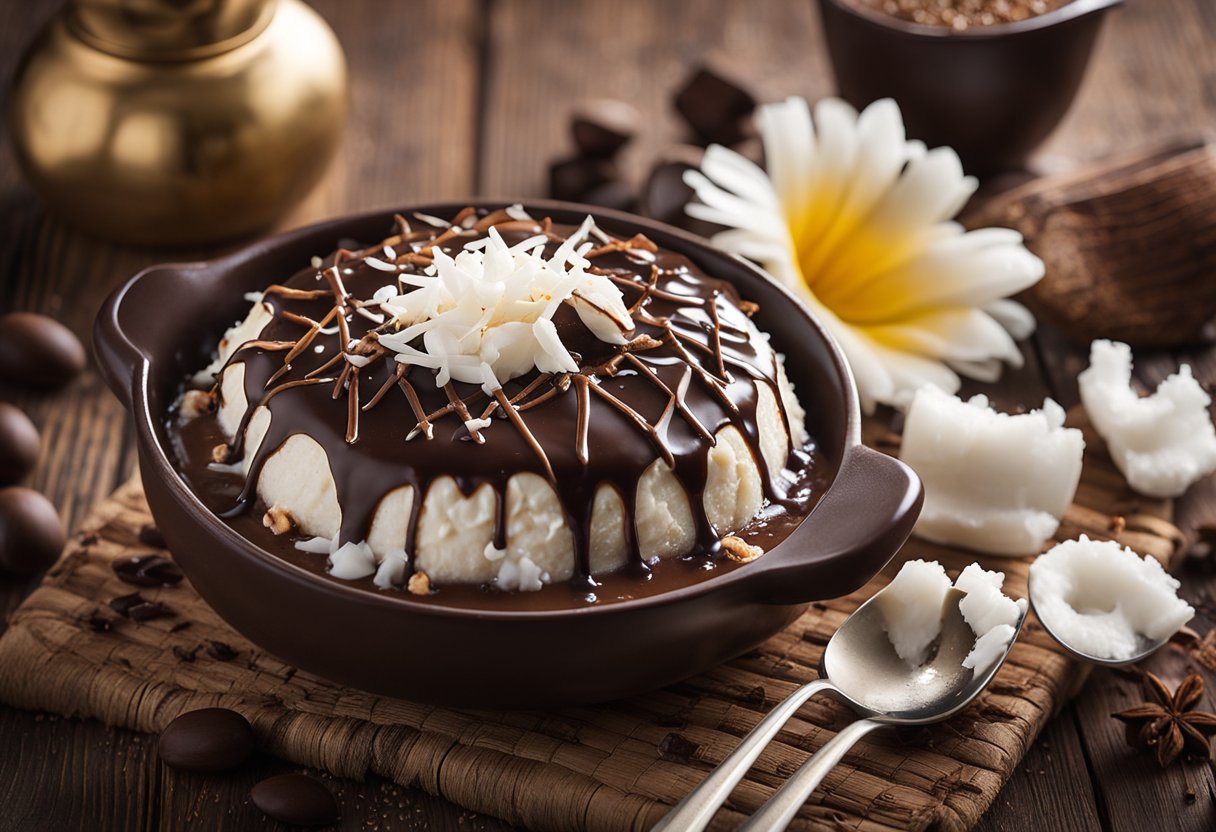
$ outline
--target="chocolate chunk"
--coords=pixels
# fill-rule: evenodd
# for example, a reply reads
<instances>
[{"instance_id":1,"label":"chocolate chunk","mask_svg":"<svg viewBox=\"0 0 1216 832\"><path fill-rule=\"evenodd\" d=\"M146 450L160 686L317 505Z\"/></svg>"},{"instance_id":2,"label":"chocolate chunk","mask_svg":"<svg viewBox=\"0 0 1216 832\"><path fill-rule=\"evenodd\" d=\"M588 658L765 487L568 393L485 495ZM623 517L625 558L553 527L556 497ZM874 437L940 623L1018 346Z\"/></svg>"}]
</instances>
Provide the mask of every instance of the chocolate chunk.
<instances>
[{"instance_id":1,"label":"chocolate chunk","mask_svg":"<svg viewBox=\"0 0 1216 832\"><path fill-rule=\"evenodd\" d=\"M134 606L148 602L137 592L126 595L117 597L110 600L108 604L113 610L124 617L127 617L130 609Z\"/></svg>"},{"instance_id":2,"label":"chocolate chunk","mask_svg":"<svg viewBox=\"0 0 1216 832\"><path fill-rule=\"evenodd\" d=\"M200 647L198 646L191 649L187 649L179 645L173 645L172 650L173 654L181 661L192 664L195 660Z\"/></svg>"},{"instance_id":3,"label":"chocolate chunk","mask_svg":"<svg viewBox=\"0 0 1216 832\"><path fill-rule=\"evenodd\" d=\"M168 606L160 602L146 602L134 606L129 609L127 613L127 617L134 621L141 622L166 617L170 617L175 614Z\"/></svg>"},{"instance_id":4,"label":"chocolate chunk","mask_svg":"<svg viewBox=\"0 0 1216 832\"><path fill-rule=\"evenodd\" d=\"M255 806L272 819L288 824L303 826L319 826L336 822L339 818L339 809L336 801L329 789L320 780L304 774L291 773L268 778L255 785L251 792L251 799Z\"/></svg>"},{"instance_id":5,"label":"chocolate chunk","mask_svg":"<svg viewBox=\"0 0 1216 832\"><path fill-rule=\"evenodd\" d=\"M598 158L611 158L629 141L637 134L641 121L641 115L637 109L628 103L613 99L594 99L585 102L575 111L571 123L571 133L580 153L587 157Z\"/></svg>"},{"instance_id":6,"label":"chocolate chunk","mask_svg":"<svg viewBox=\"0 0 1216 832\"><path fill-rule=\"evenodd\" d=\"M592 189L618 178L615 166L606 160L576 157L557 161L549 167L549 195L557 200L579 201Z\"/></svg>"},{"instance_id":7,"label":"chocolate chunk","mask_svg":"<svg viewBox=\"0 0 1216 832\"><path fill-rule=\"evenodd\" d=\"M685 145L674 148L658 160L650 173L643 192L643 210L650 217L706 237L722 230L720 226L690 217L685 211L685 206L694 199L694 190L684 182L683 176L686 171L699 167L704 153L700 148Z\"/></svg>"},{"instance_id":8,"label":"chocolate chunk","mask_svg":"<svg viewBox=\"0 0 1216 832\"><path fill-rule=\"evenodd\" d=\"M21 576L32 575L42 571L54 563L66 542L64 530L54 505L43 495L31 489L17 486L0 489L0 570Z\"/></svg>"},{"instance_id":9,"label":"chocolate chunk","mask_svg":"<svg viewBox=\"0 0 1216 832\"><path fill-rule=\"evenodd\" d=\"M160 759L171 767L190 771L211 772L234 768L246 760L254 751L254 737L252 727L246 718L239 713L225 708L205 708L184 713L171 721L161 734L158 747Z\"/></svg>"},{"instance_id":10,"label":"chocolate chunk","mask_svg":"<svg viewBox=\"0 0 1216 832\"><path fill-rule=\"evenodd\" d=\"M43 315L26 312L15 312L0 317L0 378L28 386L45 388L62 386L73 379L85 368L87 361L85 350L77 337L58 321Z\"/></svg>"},{"instance_id":11,"label":"chocolate chunk","mask_svg":"<svg viewBox=\"0 0 1216 832\"><path fill-rule=\"evenodd\" d=\"M134 621L141 622L174 615L173 611L166 605L160 602L146 600L137 592L128 595L116 597L108 603L111 608L122 616Z\"/></svg>"},{"instance_id":12,"label":"chocolate chunk","mask_svg":"<svg viewBox=\"0 0 1216 832\"><path fill-rule=\"evenodd\" d=\"M15 406L6 402L0 402L0 486L14 484L20 481L32 470L38 459L40 448L40 437L37 429L25 413Z\"/></svg>"},{"instance_id":13,"label":"chocolate chunk","mask_svg":"<svg viewBox=\"0 0 1216 832\"><path fill-rule=\"evenodd\" d=\"M239 654L239 652L226 643L209 639L206 643L206 651L209 656L217 661L226 662L235 659Z\"/></svg>"},{"instance_id":14,"label":"chocolate chunk","mask_svg":"<svg viewBox=\"0 0 1216 832\"><path fill-rule=\"evenodd\" d=\"M631 211L635 209L637 204L637 199L632 189L624 182L620 180L612 180L589 190L579 197L579 201L590 205L622 211Z\"/></svg>"},{"instance_id":15,"label":"chocolate chunk","mask_svg":"<svg viewBox=\"0 0 1216 832\"><path fill-rule=\"evenodd\" d=\"M160 555L150 554L125 558L112 562L112 569L122 581L137 586L150 587L176 585L183 579L183 574L178 566L170 560Z\"/></svg>"},{"instance_id":16,"label":"chocolate chunk","mask_svg":"<svg viewBox=\"0 0 1216 832\"><path fill-rule=\"evenodd\" d=\"M168 548L167 543L159 529L155 525L149 524L144 524L140 529L137 536L140 543L153 548L164 549Z\"/></svg>"},{"instance_id":17,"label":"chocolate chunk","mask_svg":"<svg viewBox=\"0 0 1216 832\"><path fill-rule=\"evenodd\" d=\"M701 67L675 96L674 106L700 139L707 143L712 142L731 146L745 138L744 121L755 110L756 102L752 95L721 74L707 67Z\"/></svg>"}]
</instances>

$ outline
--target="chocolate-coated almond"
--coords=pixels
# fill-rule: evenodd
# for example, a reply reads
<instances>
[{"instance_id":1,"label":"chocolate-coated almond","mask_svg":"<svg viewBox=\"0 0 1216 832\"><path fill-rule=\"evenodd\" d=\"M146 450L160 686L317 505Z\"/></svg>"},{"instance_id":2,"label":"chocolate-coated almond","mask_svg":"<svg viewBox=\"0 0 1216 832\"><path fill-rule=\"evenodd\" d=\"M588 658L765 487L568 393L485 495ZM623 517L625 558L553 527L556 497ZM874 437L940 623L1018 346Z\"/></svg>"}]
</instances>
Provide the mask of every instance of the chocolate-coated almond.
<instances>
[{"instance_id":1,"label":"chocolate-coated almond","mask_svg":"<svg viewBox=\"0 0 1216 832\"><path fill-rule=\"evenodd\" d=\"M54 506L46 497L30 488L11 486L0 490L0 571L22 576L32 575L44 570L56 560L66 541L62 524Z\"/></svg>"},{"instance_id":2,"label":"chocolate-coated almond","mask_svg":"<svg viewBox=\"0 0 1216 832\"><path fill-rule=\"evenodd\" d=\"M40 437L37 429L25 413L15 406L6 402L0 402L0 486L15 484L24 478L36 464L40 448Z\"/></svg>"},{"instance_id":3,"label":"chocolate-coated almond","mask_svg":"<svg viewBox=\"0 0 1216 832\"><path fill-rule=\"evenodd\" d=\"M78 338L68 328L52 318L31 312L14 312L0 317L0 378L31 387L51 388L65 385L83 371L87 362L85 350Z\"/></svg>"},{"instance_id":4,"label":"chocolate-coated almond","mask_svg":"<svg viewBox=\"0 0 1216 832\"><path fill-rule=\"evenodd\" d=\"M173 768L195 771L219 771L233 768L245 761L254 750L254 738L251 725L242 714L223 708L205 708L184 713L171 721L161 734L158 748L160 759Z\"/></svg>"},{"instance_id":5,"label":"chocolate-coated almond","mask_svg":"<svg viewBox=\"0 0 1216 832\"><path fill-rule=\"evenodd\" d=\"M271 818L287 824L301 826L318 826L333 823L339 819L339 809L333 794L320 780L304 774L292 773L267 778L255 785L251 792L251 798L255 806Z\"/></svg>"}]
</instances>

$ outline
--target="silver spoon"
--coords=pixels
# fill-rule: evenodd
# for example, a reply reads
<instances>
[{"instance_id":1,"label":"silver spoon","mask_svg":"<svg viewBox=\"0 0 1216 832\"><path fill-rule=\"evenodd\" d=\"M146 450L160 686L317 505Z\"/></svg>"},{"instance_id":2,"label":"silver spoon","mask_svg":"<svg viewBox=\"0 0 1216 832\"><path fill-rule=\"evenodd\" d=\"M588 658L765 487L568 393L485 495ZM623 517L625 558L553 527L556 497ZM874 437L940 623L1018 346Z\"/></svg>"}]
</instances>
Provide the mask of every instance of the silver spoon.
<instances>
[{"instance_id":1,"label":"silver spoon","mask_svg":"<svg viewBox=\"0 0 1216 832\"><path fill-rule=\"evenodd\" d=\"M1031 608L1033 608L1040 623L1049 636L1068 652L1080 659L1097 665L1111 667L1121 667L1142 661L1169 642L1170 636L1154 641L1137 632L1137 651L1132 657L1115 659L1086 653L1068 642L1052 628L1039 612L1035 599L1035 582L1032 575L1028 581L1028 594Z\"/></svg>"},{"instance_id":2,"label":"silver spoon","mask_svg":"<svg viewBox=\"0 0 1216 832\"><path fill-rule=\"evenodd\" d=\"M921 667L912 668L896 654L886 633L884 617L877 602L881 591L861 606L838 628L825 649L820 670L822 678L798 689L766 716L701 784L675 805L653 830L702 831L768 743L806 700L820 691L833 694L863 717L847 726L802 765L744 825L741 830L783 830L826 775L865 734L884 725L920 725L944 720L964 708L991 680L1007 656L1015 637L1000 658L978 673L960 664L975 644L975 635L957 607L965 592L951 588L944 602L942 631L934 657ZM1025 614L1016 623L1015 631L1020 631Z\"/></svg>"}]
</instances>

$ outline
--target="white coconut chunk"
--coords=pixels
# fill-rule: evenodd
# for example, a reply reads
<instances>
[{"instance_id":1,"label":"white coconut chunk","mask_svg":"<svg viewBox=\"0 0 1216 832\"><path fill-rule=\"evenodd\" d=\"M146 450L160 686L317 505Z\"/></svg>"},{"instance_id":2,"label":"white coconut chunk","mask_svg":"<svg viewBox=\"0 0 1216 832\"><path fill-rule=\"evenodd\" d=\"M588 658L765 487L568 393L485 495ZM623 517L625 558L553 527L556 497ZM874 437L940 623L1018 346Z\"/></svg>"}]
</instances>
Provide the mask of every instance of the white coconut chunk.
<instances>
[{"instance_id":1,"label":"white coconut chunk","mask_svg":"<svg viewBox=\"0 0 1216 832\"><path fill-rule=\"evenodd\" d=\"M1151 557L1145 558L1113 541L1094 541L1083 535L1077 540L1064 541L1038 557L1030 567L1036 613L1047 628L1065 644L1083 653L1111 660L1129 659L1139 653L1146 641L1158 641L1172 635L1194 616L1194 608L1176 596L1180 583L1166 572L1157 560Z\"/></svg>"},{"instance_id":2,"label":"white coconut chunk","mask_svg":"<svg viewBox=\"0 0 1216 832\"><path fill-rule=\"evenodd\" d=\"M388 589L403 584L407 562L407 555L404 549L396 549L386 553L376 569L372 582L381 589Z\"/></svg>"},{"instance_id":3,"label":"white coconut chunk","mask_svg":"<svg viewBox=\"0 0 1216 832\"><path fill-rule=\"evenodd\" d=\"M962 665L981 673L1003 655L1007 646L1016 634L1016 625L1027 609L1027 599L1014 600L1001 592L1005 573L985 570L978 563L972 563L963 570L955 582L955 587L967 594L959 603L960 612L978 639Z\"/></svg>"},{"instance_id":4,"label":"white coconut chunk","mask_svg":"<svg viewBox=\"0 0 1216 832\"><path fill-rule=\"evenodd\" d=\"M964 619L978 636L982 636L995 627L1002 625L1015 625L1027 608L1026 599L1014 600L1001 592L1005 573L985 570L978 563L972 563L961 572L954 586L967 594L958 604Z\"/></svg>"},{"instance_id":5,"label":"white coconut chunk","mask_svg":"<svg viewBox=\"0 0 1216 832\"><path fill-rule=\"evenodd\" d=\"M1178 372L1167 377L1150 396L1141 397L1131 388L1132 356L1128 344L1097 339L1091 345L1089 367L1078 376L1081 398L1092 423L1107 444L1110 455L1133 489L1143 494L1162 498L1180 496L1194 482L1216 470L1216 431L1209 412L1210 397L1193 377L1189 365L1182 365Z\"/></svg>"},{"instance_id":6,"label":"white coconut chunk","mask_svg":"<svg viewBox=\"0 0 1216 832\"><path fill-rule=\"evenodd\" d=\"M497 548L492 541L484 547L483 554L486 559L492 562L497 562L507 555L507 548Z\"/></svg>"},{"instance_id":7,"label":"white coconut chunk","mask_svg":"<svg viewBox=\"0 0 1216 832\"><path fill-rule=\"evenodd\" d=\"M356 580L374 574L377 570L377 563L371 547L365 542L347 542L336 549L330 556L329 574L335 577L346 580Z\"/></svg>"},{"instance_id":8,"label":"white coconut chunk","mask_svg":"<svg viewBox=\"0 0 1216 832\"><path fill-rule=\"evenodd\" d=\"M906 563L888 586L877 597L889 638L896 653L912 667L918 667L926 661L930 647L941 635L944 599L952 584L940 563L915 560ZM1015 601L1001 593L1004 573L987 571L974 562L962 571L953 586L967 594L959 603L961 614L978 639L962 665L981 672L1002 656L1016 632L1016 626L1027 608L1025 598Z\"/></svg>"},{"instance_id":9,"label":"white coconut chunk","mask_svg":"<svg viewBox=\"0 0 1216 832\"><path fill-rule=\"evenodd\" d=\"M978 673L982 673L1005 654L1008 646L1016 634L1015 626L1008 624L1000 624L988 630L977 638L975 645L962 662L963 667L972 669Z\"/></svg>"},{"instance_id":10,"label":"white coconut chunk","mask_svg":"<svg viewBox=\"0 0 1216 832\"><path fill-rule=\"evenodd\" d=\"M549 574L525 555L518 560L502 560L495 583L500 589L508 591L538 591L550 580Z\"/></svg>"},{"instance_id":11,"label":"white coconut chunk","mask_svg":"<svg viewBox=\"0 0 1216 832\"><path fill-rule=\"evenodd\" d=\"M1064 412L1052 399L1045 399L1042 409L1015 415L993 411L984 395L976 396L965 402L932 386L918 389L907 413L900 458L914 469L924 483L925 503L914 532L925 540L962 546L996 555L1023 555L1037 553L1058 528L1059 520L1071 503L1080 478L1084 442L1080 430L1063 427Z\"/></svg>"},{"instance_id":12,"label":"white coconut chunk","mask_svg":"<svg viewBox=\"0 0 1216 832\"><path fill-rule=\"evenodd\" d=\"M911 666L920 666L926 659L929 648L940 634L943 602L952 583L940 563L918 559L906 562L892 581L877 597L876 601L882 613L888 635L897 655Z\"/></svg>"},{"instance_id":13,"label":"white coconut chunk","mask_svg":"<svg viewBox=\"0 0 1216 832\"><path fill-rule=\"evenodd\" d=\"M336 550L335 540L321 536L317 536L297 541L293 544L295 549L302 551L315 554L323 554L327 555Z\"/></svg>"}]
</instances>

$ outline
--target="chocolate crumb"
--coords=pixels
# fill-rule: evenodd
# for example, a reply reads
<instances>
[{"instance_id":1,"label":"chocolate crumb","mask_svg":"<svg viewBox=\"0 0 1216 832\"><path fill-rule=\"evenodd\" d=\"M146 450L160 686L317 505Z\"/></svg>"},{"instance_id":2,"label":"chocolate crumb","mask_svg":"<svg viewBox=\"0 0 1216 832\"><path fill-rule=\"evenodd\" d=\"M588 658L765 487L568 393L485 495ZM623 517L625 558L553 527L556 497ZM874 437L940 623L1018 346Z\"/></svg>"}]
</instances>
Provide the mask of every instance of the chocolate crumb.
<instances>
[{"instance_id":1,"label":"chocolate crumb","mask_svg":"<svg viewBox=\"0 0 1216 832\"><path fill-rule=\"evenodd\" d=\"M90 547L96 544L99 540L98 534L93 533L88 533L81 536L79 542L82 547Z\"/></svg>"},{"instance_id":2,"label":"chocolate crumb","mask_svg":"<svg viewBox=\"0 0 1216 832\"><path fill-rule=\"evenodd\" d=\"M103 632L109 632L112 628L112 620L95 611L86 621L87 625L92 631L100 633Z\"/></svg>"},{"instance_id":3,"label":"chocolate crumb","mask_svg":"<svg viewBox=\"0 0 1216 832\"><path fill-rule=\"evenodd\" d=\"M681 759L687 759L693 756L699 748L699 744L692 741L681 734L674 732L670 732L658 743L658 752L665 757L673 757Z\"/></svg>"},{"instance_id":4,"label":"chocolate crumb","mask_svg":"<svg viewBox=\"0 0 1216 832\"><path fill-rule=\"evenodd\" d=\"M163 549L167 549L167 543L159 529L154 524L144 524L139 530L137 537L141 544L154 548Z\"/></svg>"},{"instance_id":5,"label":"chocolate crumb","mask_svg":"<svg viewBox=\"0 0 1216 832\"><path fill-rule=\"evenodd\" d=\"M133 585L146 587L169 586L178 584L184 577L179 567L167 558L157 554L150 554L123 558L112 563L112 569L120 580Z\"/></svg>"},{"instance_id":6,"label":"chocolate crumb","mask_svg":"<svg viewBox=\"0 0 1216 832\"><path fill-rule=\"evenodd\" d=\"M199 648L197 646L192 649L187 650L179 645L175 645L171 648L173 653L180 661L190 663L194 662Z\"/></svg>"},{"instance_id":7,"label":"chocolate crumb","mask_svg":"<svg viewBox=\"0 0 1216 832\"><path fill-rule=\"evenodd\" d=\"M209 656L217 661L226 662L235 659L240 653L226 643L209 639L206 643L206 651Z\"/></svg>"},{"instance_id":8,"label":"chocolate crumb","mask_svg":"<svg viewBox=\"0 0 1216 832\"><path fill-rule=\"evenodd\" d=\"M1195 792L1193 788L1187 788L1184 794L1184 800L1187 804L1191 804L1195 803L1197 797Z\"/></svg>"},{"instance_id":9,"label":"chocolate crumb","mask_svg":"<svg viewBox=\"0 0 1216 832\"><path fill-rule=\"evenodd\" d=\"M169 629L168 633L177 633L186 630L192 626L192 622L188 621L181 621L176 623Z\"/></svg>"}]
</instances>

